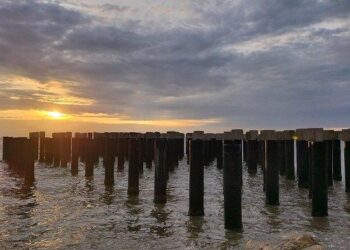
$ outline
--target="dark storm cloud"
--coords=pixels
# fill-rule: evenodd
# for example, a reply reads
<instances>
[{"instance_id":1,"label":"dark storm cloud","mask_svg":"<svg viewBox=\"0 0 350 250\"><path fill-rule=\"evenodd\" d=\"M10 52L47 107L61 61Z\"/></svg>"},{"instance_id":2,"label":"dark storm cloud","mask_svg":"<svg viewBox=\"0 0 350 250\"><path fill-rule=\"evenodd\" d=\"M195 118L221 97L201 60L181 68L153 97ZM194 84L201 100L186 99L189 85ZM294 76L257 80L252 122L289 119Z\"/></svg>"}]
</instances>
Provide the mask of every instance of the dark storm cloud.
<instances>
[{"instance_id":1,"label":"dark storm cloud","mask_svg":"<svg viewBox=\"0 0 350 250\"><path fill-rule=\"evenodd\" d=\"M350 93L350 44L350 32L346 25L337 28L327 26L328 22L345 22L349 20L350 1L328 1L312 0L306 1L264 0L255 1L193 1L190 7L199 17L193 20L179 21L175 27L167 28L166 23L157 23L159 29L147 26L142 17L133 15L130 8L119 5L100 5L101 16L70 9L54 2L46 3L35 1L2 1L0 7L0 72L22 74L44 82L49 79L73 81L79 83L69 87L72 94L78 97L96 99L96 104L90 107L68 107L75 112L87 112L122 113L141 118L150 118L164 115L177 118L207 118L216 117L224 119L227 126L238 124L242 126L305 126L317 123L333 126L343 126L350 121L344 114L350 105L347 97ZM101 20L104 11L113 11L131 13L129 24ZM17 100L7 100L2 103L11 103ZM24 98L26 93L16 93ZM241 49L249 48L247 53Z\"/></svg>"}]
</instances>

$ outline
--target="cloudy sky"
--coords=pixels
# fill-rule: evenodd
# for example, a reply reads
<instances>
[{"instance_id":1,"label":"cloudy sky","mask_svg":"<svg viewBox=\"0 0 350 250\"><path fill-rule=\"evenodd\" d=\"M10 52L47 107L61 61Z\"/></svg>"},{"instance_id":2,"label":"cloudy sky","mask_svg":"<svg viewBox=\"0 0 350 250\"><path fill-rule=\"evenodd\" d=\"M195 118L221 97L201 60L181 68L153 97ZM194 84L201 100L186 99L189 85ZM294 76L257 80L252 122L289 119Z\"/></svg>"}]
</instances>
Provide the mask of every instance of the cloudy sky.
<instances>
[{"instance_id":1,"label":"cloudy sky","mask_svg":"<svg viewBox=\"0 0 350 250\"><path fill-rule=\"evenodd\" d=\"M0 134L19 134L41 129L49 131L70 130L122 131L129 130L176 130L187 131L200 128L210 131L218 131L231 128L273 128L324 127L333 128L350 127L350 0L344 0L185 0L145 0L141 1L119 0L59 0L51 1L29 0L0 0Z\"/></svg>"}]
</instances>

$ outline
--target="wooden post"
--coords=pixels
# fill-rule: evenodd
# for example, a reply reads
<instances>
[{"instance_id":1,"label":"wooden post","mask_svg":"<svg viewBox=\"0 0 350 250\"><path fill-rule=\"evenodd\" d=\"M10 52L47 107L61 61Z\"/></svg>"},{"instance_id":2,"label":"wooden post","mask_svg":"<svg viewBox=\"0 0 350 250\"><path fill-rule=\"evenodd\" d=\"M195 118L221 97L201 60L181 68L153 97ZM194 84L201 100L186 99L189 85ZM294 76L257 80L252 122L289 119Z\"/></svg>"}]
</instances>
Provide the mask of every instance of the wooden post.
<instances>
[{"instance_id":1,"label":"wooden post","mask_svg":"<svg viewBox=\"0 0 350 250\"><path fill-rule=\"evenodd\" d=\"M85 170L85 177L92 177L94 174L94 149L95 151L94 143L93 139L87 138L86 141L86 153Z\"/></svg>"},{"instance_id":2,"label":"wooden post","mask_svg":"<svg viewBox=\"0 0 350 250\"><path fill-rule=\"evenodd\" d=\"M332 154L333 160L333 179L336 181L340 181L342 180L341 167L341 146L340 141L339 139L335 139L334 141L333 139L333 156ZM336 130L335 133L337 133ZM336 136L338 136L337 134Z\"/></svg>"},{"instance_id":3,"label":"wooden post","mask_svg":"<svg viewBox=\"0 0 350 250\"><path fill-rule=\"evenodd\" d=\"M276 136L278 148L278 157L279 173L281 176L285 176L285 164L286 162L285 157L286 153L285 148L285 143L283 131L276 131Z\"/></svg>"},{"instance_id":4,"label":"wooden post","mask_svg":"<svg viewBox=\"0 0 350 250\"><path fill-rule=\"evenodd\" d=\"M114 168L115 158L115 154L113 150L107 150L105 154L104 155L105 175L105 176L104 184L107 186L113 186L114 184ZM107 147L107 148L112 149L115 147L115 139L110 138L106 138L105 142Z\"/></svg>"},{"instance_id":5,"label":"wooden post","mask_svg":"<svg viewBox=\"0 0 350 250\"><path fill-rule=\"evenodd\" d=\"M215 149L216 162L218 170L223 168L223 139L222 134L216 134Z\"/></svg>"},{"instance_id":6,"label":"wooden post","mask_svg":"<svg viewBox=\"0 0 350 250\"><path fill-rule=\"evenodd\" d=\"M344 156L345 164L345 191L348 193L350 193L350 129L343 129L339 135L341 140L345 142Z\"/></svg>"},{"instance_id":7,"label":"wooden post","mask_svg":"<svg viewBox=\"0 0 350 250\"><path fill-rule=\"evenodd\" d=\"M246 133L247 147L247 159L246 157L248 168L248 173L252 174L256 174L257 172L258 152L258 144L257 140L258 132L257 130L251 130Z\"/></svg>"},{"instance_id":8,"label":"wooden post","mask_svg":"<svg viewBox=\"0 0 350 250\"><path fill-rule=\"evenodd\" d=\"M266 165L266 178L265 176L266 184L266 204L271 205L279 205L279 156L278 158L279 148L278 142L276 139L276 133L271 131L272 132L265 133L264 137L262 138L266 140L266 159L267 157Z\"/></svg>"},{"instance_id":9,"label":"wooden post","mask_svg":"<svg viewBox=\"0 0 350 250\"><path fill-rule=\"evenodd\" d=\"M79 155L79 142L80 142L79 138L74 137L73 139L72 137L72 149L71 172L72 175L77 175L78 173Z\"/></svg>"},{"instance_id":10,"label":"wooden post","mask_svg":"<svg viewBox=\"0 0 350 250\"><path fill-rule=\"evenodd\" d=\"M189 192L190 190L189 199L189 216L204 216L204 171L203 152L204 148L203 147L203 140L204 136L199 134L195 134L190 142L190 185Z\"/></svg>"},{"instance_id":11,"label":"wooden post","mask_svg":"<svg viewBox=\"0 0 350 250\"><path fill-rule=\"evenodd\" d=\"M10 145L12 141L12 138L10 137L3 137L3 153L2 158L4 162L8 162L9 159Z\"/></svg>"},{"instance_id":12,"label":"wooden post","mask_svg":"<svg viewBox=\"0 0 350 250\"><path fill-rule=\"evenodd\" d=\"M294 143L295 131L293 130L287 130L283 131L284 142L285 144L285 169L286 179L290 180L294 180L295 178L295 171L294 164L295 166L294 157Z\"/></svg>"},{"instance_id":13,"label":"wooden post","mask_svg":"<svg viewBox=\"0 0 350 250\"><path fill-rule=\"evenodd\" d=\"M32 142L33 152L33 156L35 161L38 160L39 152L39 140L40 136L39 132L32 132L30 133L29 134L29 140L30 138Z\"/></svg>"},{"instance_id":14,"label":"wooden post","mask_svg":"<svg viewBox=\"0 0 350 250\"><path fill-rule=\"evenodd\" d=\"M242 148L243 130L240 134L236 133L228 133L224 134L224 170L223 174L224 184L224 208L225 228L235 230L241 230L243 226L242 225L242 207L241 203L242 187Z\"/></svg>"},{"instance_id":15,"label":"wooden post","mask_svg":"<svg viewBox=\"0 0 350 250\"><path fill-rule=\"evenodd\" d=\"M146 148L146 168L152 168L152 163L155 153L154 151L155 147L154 145L155 141L155 134L151 132L147 132L145 135L145 140L146 140L145 144Z\"/></svg>"},{"instance_id":16,"label":"wooden post","mask_svg":"<svg viewBox=\"0 0 350 250\"><path fill-rule=\"evenodd\" d=\"M155 163L155 170L154 191L154 203L160 204L162 203L166 203L167 198L166 195L167 188L166 157L166 149L167 141L164 137L159 139L154 140L154 149L155 157L154 155Z\"/></svg>"},{"instance_id":17,"label":"wooden post","mask_svg":"<svg viewBox=\"0 0 350 250\"><path fill-rule=\"evenodd\" d=\"M45 144L45 164L52 164L53 162L53 154L54 156L53 152L54 148L53 143L53 139L51 138L45 138L44 142Z\"/></svg>"},{"instance_id":18,"label":"wooden post","mask_svg":"<svg viewBox=\"0 0 350 250\"><path fill-rule=\"evenodd\" d=\"M328 215L328 181L327 174L328 170L326 166L326 158L325 160L326 152L326 145L323 140L323 129L319 128L315 129L306 129L306 135L308 140L313 142L312 157L312 187L312 216L321 217Z\"/></svg>"},{"instance_id":19,"label":"wooden post","mask_svg":"<svg viewBox=\"0 0 350 250\"><path fill-rule=\"evenodd\" d=\"M120 134L118 140L118 151L117 156L118 154L118 171L120 171L124 169L125 159L127 154L126 153L127 149L128 151L127 144L127 138L124 137L127 135L123 134Z\"/></svg>"},{"instance_id":20,"label":"wooden post","mask_svg":"<svg viewBox=\"0 0 350 250\"><path fill-rule=\"evenodd\" d=\"M60 140L61 135L58 133L52 133L53 143L53 165L54 167L58 167L60 164L60 150L61 138Z\"/></svg>"},{"instance_id":21,"label":"wooden post","mask_svg":"<svg viewBox=\"0 0 350 250\"><path fill-rule=\"evenodd\" d=\"M137 144L138 142L137 138L130 138L128 142L129 150L128 157L129 155L129 162L128 183L128 194L131 195L138 195L139 193L139 171L137 162L138 156L138 148Z\"/></svg>"},{"instance_id":22,"label":"wooden post","mask_svg":"<svg viewBox=\"0 0 350 250\"><path fill-rule=\"evenodd\" d=\"M296 130L297 142L297 166L298 186L300 188L308 188L309 186L309 171L310 167L309 162L309 154L308 143L303 137L303 133L304 129L298 129Z\"/></svg>"},{"instance_id":23,"label":"wooden post","mask_svg":"<svg viewBox=\"0 0 350 250\"><path fill-rule=\"evenodd\" d=\"M39 133L39 162L43 163L45 160L45 133L46 132L42 131L40 132Z\"/></svg>"},{"instance_id":24,"label":"wooden post","mask_svg":"<svg viewBox=\"0 0 350 250\"><path fill-rule=\"evenodd\" d=\"M324 141L326 149L325 158L325 162L328 173L327 172L328 180L328 185L331 186L333 185L333 159L332 155L333 149L333 140L335 140L335 131L331 130L325 130L324 133Z\"/></svg>"}]
</instances>

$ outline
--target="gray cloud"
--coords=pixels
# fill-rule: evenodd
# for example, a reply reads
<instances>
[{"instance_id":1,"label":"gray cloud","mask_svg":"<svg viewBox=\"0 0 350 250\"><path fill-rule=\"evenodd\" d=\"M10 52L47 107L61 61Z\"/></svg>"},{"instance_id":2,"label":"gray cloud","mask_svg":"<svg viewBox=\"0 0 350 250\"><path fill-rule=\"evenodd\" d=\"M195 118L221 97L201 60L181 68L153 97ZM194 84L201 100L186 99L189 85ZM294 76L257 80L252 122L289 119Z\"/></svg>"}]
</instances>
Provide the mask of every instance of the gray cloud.
<instances>
[{"instance_id":1,"label":"gray cloud","mask_svg":"<svg viewBox=\"0 0 350 250\"><path fill-rule=\"evenodd\" d=\"M132 16L132 9L116 4L109 6L103 5L99 8L131 13L129 22L101 22L100 17L55 3L45 3L38 1L0 2L0 73L24 75L39 80L44 84L50 79L76 82L76 85L67 86L76 97L93 98L97 102L92 106L66 106L67 110L75 112L89 112L120 113L143 119L165 116L176 118L196 119L218 117L226 122L221 126L271 127L330 126L346 126L350 120L345 114L350 107L348 99L350 92L350 31L346 25L332 26L332 22L345 22L349 21L350 1L300 1L265 0L261 1L216 1L213 8L213 1L194 1L188 8L199 15L195 21L180 21L168 29L160 22L158 31L155 27L149 27L142 22L142 16ZM29 98L34 93L17 92L25 101L11 100L0 95L0 104L12 107L18 105L23 108L27 105L40 108L43 104ZM240 52L242 45L250 49L249 53Z\"/></svg>"}]
</instances>

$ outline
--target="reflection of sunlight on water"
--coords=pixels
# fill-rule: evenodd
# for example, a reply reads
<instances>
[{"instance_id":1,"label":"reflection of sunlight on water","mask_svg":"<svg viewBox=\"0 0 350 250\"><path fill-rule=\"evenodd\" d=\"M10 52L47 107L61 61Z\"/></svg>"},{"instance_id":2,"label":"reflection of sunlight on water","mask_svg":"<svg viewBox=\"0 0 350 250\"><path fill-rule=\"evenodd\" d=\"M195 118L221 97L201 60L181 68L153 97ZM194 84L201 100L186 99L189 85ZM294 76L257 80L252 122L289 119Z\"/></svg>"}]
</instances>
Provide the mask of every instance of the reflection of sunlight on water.
<instances>
[{"instance_id":1,"label":"reflection of sunlight on water","mask_svg":"<svg viewBox=\"0 0 350 250\"><path fill-rule=\"evenodd\" d=\"M249 238L264 239L274 232L286 232L291 231L312 232L335 249L342 247L349 240L348 231L350 224L350 196L345 194L343 183L336 183L329 191L329 218L312 218L307 190L298 188L295 182L280 179L280 207L266 206L264 193L262 191L262 174L259 169L257 176L250 176L244 171L244 187L242 200L244 229L241 233L224 230L223 219L222 170L217 170L215 164L205 168L205 217L188 217L188 168L183 161L170 175L168 190L168 202L164 205L154 205L153 200L154 170L145 169L140 181L140 196L127 196L127 167L119 173L115 167L115 187L105 187L104 182L104 169L101 165L95 168L95 177L86 179L84 175L84 165L79 165L79 175L72 177L69 168L54 168L41 165L36 165L36 181L31 185L24 185L23 180L12 174L0 163L0 248L75 248L84 249L99 248L103 249L118 248L130 249L141 248L152 248L163 249L170 248L224 248L241 247Z\"/></svg>"}]
</instances>

